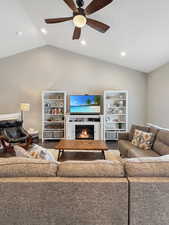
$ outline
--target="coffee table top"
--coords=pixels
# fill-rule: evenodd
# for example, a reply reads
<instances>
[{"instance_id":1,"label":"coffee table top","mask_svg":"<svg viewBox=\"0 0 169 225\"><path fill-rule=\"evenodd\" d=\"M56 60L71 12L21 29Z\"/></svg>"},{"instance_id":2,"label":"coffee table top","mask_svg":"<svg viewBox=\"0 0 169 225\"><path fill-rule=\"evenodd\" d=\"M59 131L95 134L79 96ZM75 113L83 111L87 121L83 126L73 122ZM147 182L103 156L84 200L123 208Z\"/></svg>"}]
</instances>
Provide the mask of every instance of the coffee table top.
<instances>
[{"instance_id":1,"label":"coffee table top","mask_svg":"<svg viewBox=\"0 0 169 225\"><path fill-rule=\"evenodd\" d=\"M62 140L56 145L55 149L64 150L93 150L91 151L96 150L96 151L98 150L107 151L108 149L108 148L105 142L100 140Z\"/></svg>"}]
</instances>

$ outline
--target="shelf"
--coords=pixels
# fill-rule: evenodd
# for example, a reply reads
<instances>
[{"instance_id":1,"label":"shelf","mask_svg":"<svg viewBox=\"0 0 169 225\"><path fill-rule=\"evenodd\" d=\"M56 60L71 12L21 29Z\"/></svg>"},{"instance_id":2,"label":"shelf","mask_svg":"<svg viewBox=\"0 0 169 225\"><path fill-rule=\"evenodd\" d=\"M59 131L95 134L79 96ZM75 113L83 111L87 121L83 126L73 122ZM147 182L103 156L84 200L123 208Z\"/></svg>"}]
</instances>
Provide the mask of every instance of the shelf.
<instances>
[{"instance_id":1,"label":"shelf","mask_svg":"<svg viewBox=\"0 0 169 225\"><path fill-rule=\"evenodd\" d=\"M111 121L113 122L105 122L105 124L116 124L121 123L124 124L122 123L126 124L128 122L115 122Z\"/></svg>"},{"instance_id":2,"label":"shelf","mask_svg":"<svg viewBox=\"0 0 169 225\"><path fill-rule=\"evenodd\" d=\"M126 108L126 106L121 106L117 107L113 106L115 107L107 108L108 110L111 109L115 109Z\"/></svg>"},{"instance_id":3,"label":"shelf","mask_svg":"<svg viewBox=\"0 0 169 225\"><path fill-rule=\"evenodd\" d=\"M44 132L50 132L54 131L55 132L60 132L65 130L63 129L44 129Z\"/></svg>"},{"instance_id":4,"label":"shelf","mask_svg":"<svg viewBox=\"0 0 169 225\"><path fill-rule=\"evenodd\" d=\"M105 131L112 131L113 132L118 131L116 132L120 131L124 131L125 133L126 129L105 129Z\"/></svg>"},{"instance_id":5,"label":"shelf","mask_svg":"<svg viewBox=\"0 0 169 225\"><path fill-rule=\"evenodd\" d=\"M123 101L127 101L127 99L123 99L115 97L110 97L105 99L108 101L116 100Z\"/></svg>"},{"instance_id":6,"label":"shelf","mask_svg":"<svg viewBox=\"0 0 169 225\"><path fill-rule=\"evenodd\" d=\"M59 131L64 131L64 129L56 129L54 128L55 129L50 128L52 129L48 128L50 129L44 128L44 131L47 132L56 131L61 132Z\"/></svg>"},{"instance_id":7,"label":"shelf","mask_svg":"<svg viewBox=\"0 0 169 225\"><path fill-rule=\"evenodd\" d=\"M64 114L49 114L45 113L46 116L64 116Z\"/></svg>"},{"instance_id":8,"label":"shelf","mask_svg":"<svg viewBox=\"0 0 169 225\"><path fill-rule=\"evenodd\" d=\"M43 121L46 123L64 123L64 121Z\"/></svg>"},{"instance_id":9,"label":"shelf","mask_svg":"<svg viewBox=\"0 0 169 225\"><path fill-rule=\"evenodd\" d=\"M64 99L44 99L44 101L64 101Z\"/></svg>"},{"instance_id":10,"label":"shelf","mask_svg":"<svg viewBox=\"0 0 169 225\"><path fill-rule=\"evenodd\" d=\"M107 113L106 116L108 114L112 116L124 116L128 114L119 114Z\"/></svg>"},{"instance_id":11,"label":"shelf","mask_svg":"<svg viewBox=\"0 0 169 225\"><path fill-rule=\"evenodd\" d=\"M106 141L118 141L118 139L116 138L108 139L107 137Z\"/></svg>"},{"instance_id":12,"label":"shelf","mask_svg":"<svg viewBox=\"0 0 169 225\"><path fill-rule=\"evenodd\" d=\"M45 106L45 108L64 108L64 106Z\"/></svg>"}]
</instances>

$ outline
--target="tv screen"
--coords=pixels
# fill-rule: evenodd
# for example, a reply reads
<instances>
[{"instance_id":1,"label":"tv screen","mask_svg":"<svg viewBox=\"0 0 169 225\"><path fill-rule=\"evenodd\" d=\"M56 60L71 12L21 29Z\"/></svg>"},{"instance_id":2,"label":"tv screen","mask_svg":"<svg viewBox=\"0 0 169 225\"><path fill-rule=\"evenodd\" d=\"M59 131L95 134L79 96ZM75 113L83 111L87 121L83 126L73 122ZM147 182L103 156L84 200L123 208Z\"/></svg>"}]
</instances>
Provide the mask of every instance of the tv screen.
<instances>
[{"instance_id":1,"label":"tv screen","mask_svg":"<svg viewBox=\"0 0 169 225\"><path fill-rule=\"evenodd\" d=\"M73 114L100 114L101 110L101 96L97 95L74 95L70 96L70 113Z\"/></svg>"}]
</instances>

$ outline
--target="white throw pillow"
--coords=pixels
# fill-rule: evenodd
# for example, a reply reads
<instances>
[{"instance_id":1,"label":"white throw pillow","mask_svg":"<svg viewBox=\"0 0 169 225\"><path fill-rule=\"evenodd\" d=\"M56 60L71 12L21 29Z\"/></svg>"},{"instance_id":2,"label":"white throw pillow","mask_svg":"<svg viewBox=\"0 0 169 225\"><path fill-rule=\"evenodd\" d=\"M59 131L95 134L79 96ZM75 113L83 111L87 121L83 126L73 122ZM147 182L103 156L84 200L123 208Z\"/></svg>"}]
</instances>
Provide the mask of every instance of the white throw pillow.
<instances>
[{"instance_id":1,"label":"white throw pillow","mask_svg":"<svg viewBox=\"0 0 169 225\"><path fill-rule=\"evenodd\" d=\"M50 161L56 161L55 157L54 156L50 151L50 150L47 149L35 144L33 144L33 146L28 150L30 151L28 151L31 156L35 158L39 158L44 159Z\"/></svg>"}]
</instances>

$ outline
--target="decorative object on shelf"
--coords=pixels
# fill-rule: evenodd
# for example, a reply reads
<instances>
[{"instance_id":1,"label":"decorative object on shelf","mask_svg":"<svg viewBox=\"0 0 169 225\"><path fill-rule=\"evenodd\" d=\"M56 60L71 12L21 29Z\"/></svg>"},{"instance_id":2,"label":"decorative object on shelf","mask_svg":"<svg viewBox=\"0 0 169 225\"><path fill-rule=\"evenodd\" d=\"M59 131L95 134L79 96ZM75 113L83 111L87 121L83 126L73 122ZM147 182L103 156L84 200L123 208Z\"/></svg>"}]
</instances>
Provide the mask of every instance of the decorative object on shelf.
<instances>
[{"instance_id":1,"label":"decorative object on shelf","mask_svg":"<svg viewBox=\"0 0 169 225\"><path fill-rule=\"evenodd\" d=\"M94 0L85 8L87 9L82 8L84 5L84 1L82 0L76 0L76 4L75 5L74 0L64 0L64 1L73 12L73 15L70 17L61 18L57 18L45 19L45 22L48 24L52 24L64 22L73 20L74 25L75 27L73 35L73 40L76 39L80 39L81 33L81 28L85 26L86 24L92 28L102 33L104 33L111 27L101 22L88 18L86 17L100 10L110 4L114 0ZM77 8L76 6L77 4Z\"/></svg>"},{"instance_id":2,"label":"decorative object on shelf","mask_svg":"<svg viewBox=\"0 0 169 225\"><path fill-rule=\"evenodd\" d=\"M21 103L20 106L21 114L21 118L22 122L24 118L24 112L29 112L30 110L30 104L26 103Z\"/></svg>"},{"instance_id":3,"label":"decorative object on shelf","mask_svg":"<svg viewBox=\"0 0 169 225\"><path fill-rule=\"evenodd\" d=\"M104 94L104 116L105 120L104 125L104 136L105 140L118 140L118 133L121 132L126 132L128 129L128 92L126 91L122 91L114 90L116 91L111 90L113 91L105 91Z\"/></svg>"}]
</instances>

